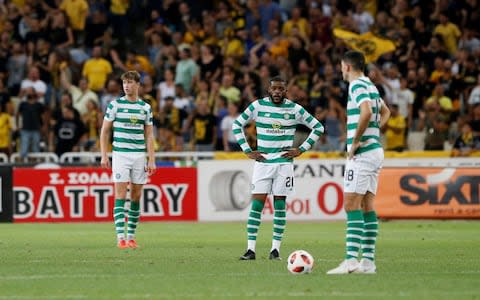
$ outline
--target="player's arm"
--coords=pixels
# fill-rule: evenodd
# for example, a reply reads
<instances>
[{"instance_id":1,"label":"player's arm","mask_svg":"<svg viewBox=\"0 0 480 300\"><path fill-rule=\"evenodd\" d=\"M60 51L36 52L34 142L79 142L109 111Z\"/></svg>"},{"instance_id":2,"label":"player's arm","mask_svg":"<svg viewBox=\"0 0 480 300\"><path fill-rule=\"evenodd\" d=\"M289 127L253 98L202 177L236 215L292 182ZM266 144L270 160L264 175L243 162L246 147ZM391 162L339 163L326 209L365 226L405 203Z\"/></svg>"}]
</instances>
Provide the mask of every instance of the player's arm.
<instances>
[{"instance_id":1,"label":"player's arm","mask_svg":"<svg viewBox=\"0 0 480 300\"><path fill-rule=\"evenodd\" d=\"M116 107L112 101L107 107L101 129L100 134L100 139L101 161L101 166L105 168L110 168L110 162L108 156L108 147L110 143L109 139L110 137L116 112Z\"/></svg>"},{"instance_id":2,"label":"player's arm","mask_svg":"<svg viewBox=\"0 0 480 300\"><path fill-rule=\"evenodd\" d=\"M112 126L113 122L109 120L105 119L104 118L102 125L100 133L100 139L101 161L101 166L105 168L110 168L110 162L108 156L108 152L109 140L112 128Z\"/></svg>"},{"instance_id":3,"label":"player's arm","mask_svg":"<svg viewBox=\"0 0 480 300\"><path fill-rule=\"evenodd\" d=\"M302 153L312 148L313 146L324 132L324 128L320 122L303 108L301 108L299 112L300 116L300 122L305 125L312 130L309 135L299 148Z\"/></svg>"},{"instance_id":4,"label":"player's arm","mask_svg":"<svg viewBox=\"0 0 480 300\"><path fill-rule=\"evenodd\" d=\"M296 117L299 122L312 130L306 139L300 146L299 148L293 148L282 155L282 157L289 158L293 158L298 156L312 148L315 143L324 132L324 128L320 122L309 113L302 107L298 105L298 110L296 114Z\"/></svg>"},{"instance_id":5,"label":"player's arm","mask_svg":"<svg viewBox=\"0 0 480 300\"><path fill-rule=\"evenodd\" d=\"M254 119L255 107L255 102L249 105L245 110L245 111L240 114L232 124L232 130L236 139L242 150L249 158L254 159L259 161L263 161L265 159L261 153L257 151L253 151L247 141L246 136L243 128L247 125L250 120Z\"/></svg>"},{"instance_id":6,"label":"player's arm","mask_svg":"<svg viewBox=\"0 0 480 300\"><path fill-rule=\"evenodd\" d=\"M155 171L156 169L155 154L155 142L153 130L153 113L150 105L149 107L148 105L146 119L144 130L147 152L147 159L148 159L147 163L146 170L148 173L148 175L152 175Z\"/></svg>"},{"instance_id":7,"label":"player's arm","mask_svg":"<svg viewBox=\"0 0 480 300\"><path fill-rule=\"evenodd\" d=\"M147 153L147 160L148 158L147 165L147 171L149 175L151 175L155 172L156 168L155 157L154 142L153 125L149 124L151 125L145 125L145 134Z\"/></svg>"},{"instance_id":8,"label":"player's arm","mask_svg":"<svg viewBox=\"0 0 480 300\"><path fill-rule=\"evenodd\" d=\"M360 146L361 142L361 138L365 132L368 127L371 117L373 113L370 101L362 101L359 106L360 114L357 126L350 150L347 158L352 159L355 153Z\"/></svg>"},{"instance_id":9,"label":"player's arm","mask_svg":"<svg viewBox=\"0 0 480 300\"><path fill-rule=\"evenodd\" d=\"M380 114L380 128L383 128L388 121L388 120L390 117L391 113L385 102L382 99L381 103Z\"/></svg>"}]
</instances>

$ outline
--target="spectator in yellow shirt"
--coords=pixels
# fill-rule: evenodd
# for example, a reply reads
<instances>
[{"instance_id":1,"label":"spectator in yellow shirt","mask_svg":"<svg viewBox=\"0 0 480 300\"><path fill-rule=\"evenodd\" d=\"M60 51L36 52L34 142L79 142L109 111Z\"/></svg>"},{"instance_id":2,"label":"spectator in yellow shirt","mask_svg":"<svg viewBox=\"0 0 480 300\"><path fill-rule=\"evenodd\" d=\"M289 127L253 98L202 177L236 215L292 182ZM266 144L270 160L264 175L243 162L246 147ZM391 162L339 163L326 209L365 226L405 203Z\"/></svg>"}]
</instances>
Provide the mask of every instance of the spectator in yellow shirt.
<instances>
[{"instance_id":1,"label":"spectator in yellow shirt","mask_svg":"<svg viewBox=\"0 0 480 300\"><path fill-rule=\"evenodd\" d=\"M461 32L457 26L451 22L449 22L447 12L442 12L439 16L440 23L435 28L433 34L439 34L442 36L444 44L446 48L450 55L456 54L458 41L461 36Z\"/></svg>"},{"instance_id":2,"label":"spectator in yellow shirt","mask_svg":"<svg viewBox=\"0 0 480 300\"><path fill-rule=\"evenodd\" d=\"M88 17L89 7L87 0L63 0L59 6L60 10L65 11L66 15L68 16L69 22L74 32L76 42L78 43L82 42L79 40L82 38L86 23L87 15Z\"/></svg>"},{"instance_id":3,"label":"spectator in yellow shirt","mask_svg":"<svg viewBox=\"0 0 480 300\"><path fill-rule=\"evenodd\" d=\"M10 154L12 149L11 144L12 122L12 118L10 114L6 112L6 105L7 104L3 103L0 106L0 152L8 155Z\"/></svg>"},{"instance_id":4,"label":"spectator in yellow shirt","mask_svg":"<svg viewBox=\"0 0 480 300\"><path fill-rule=\"evenodd\" d=\"M238 63L245 55L246 51L245 47L246 39L248 35L247 31L242 28L238 29L235 29L235 31L230 33L225 33L222 46L222 50L224 57L233 57Z\"/></svg>"},{"instance_id":5,"label":"spectator in yellow shirt","mask_svg":"<svg viewBox=\"0 0 480 300\"><path fill-rule=\"evenodd\" d=\"M129 27L129 22L127 14L127 11L129 7L129 0L110 0L110 13L109 17L113 30L113 36L119 40L119 46L124 46Z\"/></svg>"},{"instance_id":6,"label":"spectator in yellow shirt","mask_svg":"<svg viewBox=\"0 0 480 300\"><path fill-rule=\"evenodd\" d=\"M386 138L386 150L391 151L396 151L400 152L405 150L405 137L406 123L405 119L399 112L398 104L392 104L390 110L391 108L391 115L384 129Z\"/></svg>"},{"instance_id":7,"label":"spectator in yellow shirt","mask_svg":"<svg viewBox=\"0 0 480 300\"><path fill-rule=\"evenodd\" d=\"M310 29L308 21L305 18L301 17L301 9L298 7L294 7L292 10L291 14L291 18L283 24L282 31L283 35L288 37L292 35L292 30L293 26L298 27L299 32L302 36L307 37L310 35Z\"/></svg>"},{"instance_id":8,"label":"spectator in yellow shirt","mask_svg":"<svg viewBox=\"0 0 480 300\"><path fill-rule=\"evenodd\" d=\"M87 60L84 65L82 72L83 76L88 79L90 89L96 92L101 92L105 86L108 77L112 72L112 67L109 61L102 57L102 50L100 46L95 46L92 51L92 58Z\"/></svg>"}]
</instances>

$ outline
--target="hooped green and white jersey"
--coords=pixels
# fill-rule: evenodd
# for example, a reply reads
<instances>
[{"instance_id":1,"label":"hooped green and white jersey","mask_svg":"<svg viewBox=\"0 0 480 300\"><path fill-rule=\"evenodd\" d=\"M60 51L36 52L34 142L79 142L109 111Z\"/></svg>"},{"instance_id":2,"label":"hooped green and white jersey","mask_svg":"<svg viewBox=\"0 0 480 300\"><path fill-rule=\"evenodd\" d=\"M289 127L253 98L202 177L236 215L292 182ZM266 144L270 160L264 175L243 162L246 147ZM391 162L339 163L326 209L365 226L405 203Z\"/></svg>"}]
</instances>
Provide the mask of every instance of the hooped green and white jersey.
<instances>
[{"instance_id":1,"label":"hooped green and white jersey","mask_svg":"<svg viewBox=\"0 0 480 300\"><path fill-rule=\"evenodd\" d=\"M380 114L381 106L384 105L377 89L368 77L362 76L350 83L349 87L347 107L347 150L349 152L357 129L360 115L360 104L366 101L370 101L372 109L372 114L368 126L360 140L361 140L362 144L356 152L358 154L382 147L380 140Z\"/></svg>"},{"instance_id":2,"label":"hooped green and white jersey","mask_svg":"<svg viewBox=\"0 0 480 300\"><path fill-rule=\"evenodd\" d=\"M111 102L108 106L105 114L104 119L113 122L113 152L124 153L142 153L146 152L145 130L145 125L152 125L152 115L151 106L147 103L140 99L134 102L122 97Z\"/></svg>"},{"instance_id":3,"label":"hooped green and white jersey","mask_svg":"<svg viewBox=\"0 0 480 300\"><path fill-rule=\"evenodd\" d=\"M243 127L251 120L255 120L257 135L257 151L264 153L266 158L266 163L292 163L292 159L283 158L280 156L292 147L297 124L304 124L312 130L307 138L300 147L301 152L309 150L323 133L324 129L320 122L316 119L301 106L292 101L287 99L280 105L273 104L268 96L264 98L254 101L247 108L233 123L232 129L236 139L244 152L247 153L252 151L246 140Z\"/></svg>"}]
</instances>

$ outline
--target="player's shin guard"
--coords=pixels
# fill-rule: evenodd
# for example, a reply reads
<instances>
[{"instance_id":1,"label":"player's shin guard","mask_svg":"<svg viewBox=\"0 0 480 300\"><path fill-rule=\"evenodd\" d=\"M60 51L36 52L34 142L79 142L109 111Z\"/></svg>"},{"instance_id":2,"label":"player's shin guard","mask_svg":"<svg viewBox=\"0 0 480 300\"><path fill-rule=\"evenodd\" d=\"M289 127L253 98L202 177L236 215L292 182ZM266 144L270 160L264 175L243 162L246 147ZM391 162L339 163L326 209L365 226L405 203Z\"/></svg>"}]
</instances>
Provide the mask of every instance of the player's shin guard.
<instances>
[{"instance_id":1,"label":"player's shin guard","mask_svg":"<svg viewBox=\"0 0 480 300\"><path fill-rule=\"evenodd\" d=\"M377 216L375 211L370 211L363 214L364 218L364 233L362 237L362 246L361 244L362 252L362 258L368 259L374 261L375 255L375 250L376 240L378 233L378 221Z\"/></svg>"},{"instance_id":2,"label":"player's shin guard","mask_svg":"<svg viewBox=\"0 0 480 300\"><path fill-rule=\"evenodd\" d=\"M364 225L364 221L363 214L361 210L356 210L352 211L347 211L347 221L346 244L346 259L354 258L357 259L361 245L363 233Z\"/></svg>"},{"instance_id":3,"label":"player's shin guard","mask_svg":"<svg viewBox=\"0 0 480 300\"><path fill-rule=\"evenodd\" d=\"M130 201L130 208L128 214L128 232L127 236L128 240L133 240L135 236L136 227L137 227L139 221L140 215L140 203L137 201Z\"/></svg>"},{"instance_id":4,"label":"player's shin guard","mask_svg":"<svg viewBox=\"0 0 480 300\"><path fill-rule=\"evenodd\" d=\"M274 200L274 210L273 231L272 246L272 250L276 249L279 251L286 225L286 200Z\"/></svg>"},{"instance_id":5,"label":"player's shin guard","mask_svg":"<svg viewBox=\"0 0 480 300\"><path fill-rule=\"evenodd\" d=\"M253 199L247 223L248 249L249 249L255 252L256 240L259 227L261 223L261 216L264 205L264 201Z\"/></svg>"},{"instance_id":6,"label":"player's shin guard","mask_svg":"<svg viewBox=\"0 0 480 300\"><path fill-rule=\"evenodd\" d=\"M123 199L116 199L115 202L113 212L115 228L116 228L117 240L124 240L125 238L125 210L124 212L125 200Z\"/></svg>"}]
</instances>

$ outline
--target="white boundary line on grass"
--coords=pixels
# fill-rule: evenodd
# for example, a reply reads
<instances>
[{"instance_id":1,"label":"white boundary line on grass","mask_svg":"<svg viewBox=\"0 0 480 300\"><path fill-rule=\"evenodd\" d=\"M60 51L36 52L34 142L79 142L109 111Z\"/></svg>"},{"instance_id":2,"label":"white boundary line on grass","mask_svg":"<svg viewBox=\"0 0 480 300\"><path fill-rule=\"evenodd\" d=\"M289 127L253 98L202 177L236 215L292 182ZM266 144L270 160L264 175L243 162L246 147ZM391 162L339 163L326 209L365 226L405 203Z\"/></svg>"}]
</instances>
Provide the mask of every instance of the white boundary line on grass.
<instances>
[{"instance_id":1,"label":"white boundary line on grass","mask_svg":"<svg viewBox=\"0 0 480 300\"><path fill-rule=\"evenodd\" d=\"M127 294L118 296L118 299L159 299L182 298L200 298L204 299L211 298L226 298L259 297L327 297L369 297L385 299L389 297L410 297L414 296L408 292L391 293L385 292L340 292L336 291L334 292L290 292L292 293L274 292L240 293L197 294L188 293L164 294L147 293L143 294ZM42 299L87 299L91 297L87 295L63 295L59 296L55 295L31 296L23 296L11 295L9 296L0 296L0 300L11 300ZM451 297L456 296L475 296L474 292L464 291L454 291L450 292L442 292L432 293L428 296L447 296ZM111 296L102 296L96 295L94 299L111 299Z\"/></svg>"},{"instance_id":2,"label":"white boundary line on grass","mask_svg":"<svg viewBox=\"0 0 480 300\"><path fill-rule=\"evenodd\" d=\"M11 281L20 280L38 280L58 278L111 278L118 277L121 275L111 274L44 274L42 275L10 275L0 276L0 280L7 280ZM448 272L429 271L413 272L379 272L385 275L406 274L417 275L440 274L461 275L476 274L480 274L480 270L469 270L471 271ZM183 277L193 277L218 276L218 273L203 273L201 274L192 275L178 274L168 274L168 276ZM251 273L226 273L222 276L239 277L250 277L254 275ZM153 277L157 278L163 274L137 274L136 277ZM276 276L291 276L287 273L275 273L269 274ZM324 275L322 271L316 270L317 273ZM361 276L361 274L355 274L349 276ZM265 274L261 274L263 277Z\"/></svg>"}]
</instances>

